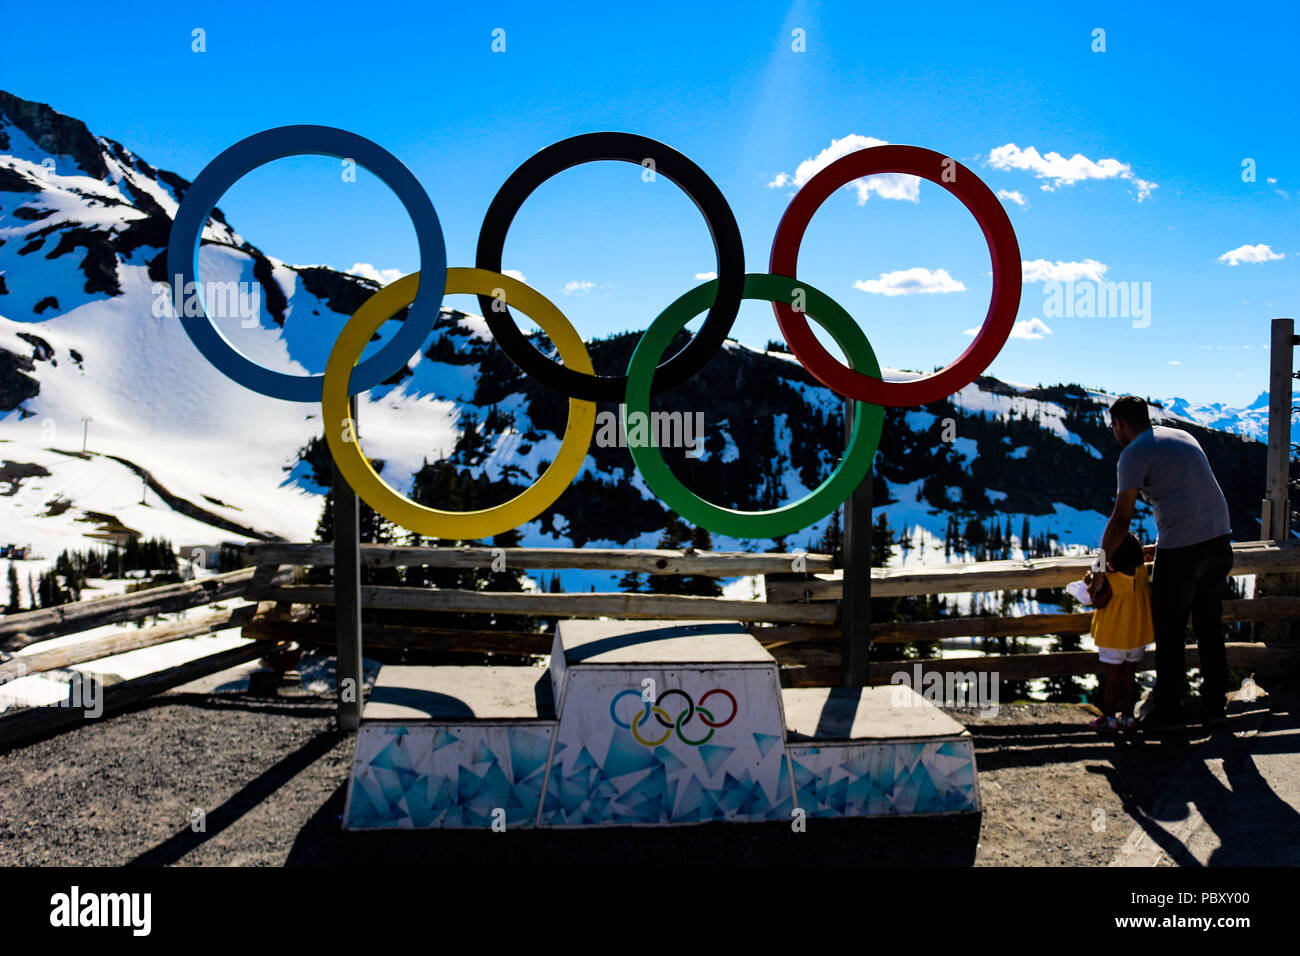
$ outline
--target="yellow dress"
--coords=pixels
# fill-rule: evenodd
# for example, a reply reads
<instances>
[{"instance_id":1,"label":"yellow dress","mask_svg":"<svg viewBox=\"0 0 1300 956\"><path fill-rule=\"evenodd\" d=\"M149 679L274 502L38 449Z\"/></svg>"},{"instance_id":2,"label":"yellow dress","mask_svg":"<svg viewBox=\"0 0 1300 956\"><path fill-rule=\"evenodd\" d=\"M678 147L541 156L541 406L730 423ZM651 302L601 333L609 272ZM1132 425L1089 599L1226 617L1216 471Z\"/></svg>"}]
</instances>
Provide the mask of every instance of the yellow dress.
<instances>
[{"instance_id":1,"label":"yellow dress","mask_svg":"<svg viewBox=\"0 0 1300 956\"><path fill-rule=\"evenodd\" d=\"M1154 635L1151 610L1149 576L1145 565L1139 565L1133 576L1118 572L1106 572L1112 595L1106 606L1095 611L1092 618L1090 632L1097 647L1124 650L1143 648L1154 642Z\"/></svg>"}]
</instances>

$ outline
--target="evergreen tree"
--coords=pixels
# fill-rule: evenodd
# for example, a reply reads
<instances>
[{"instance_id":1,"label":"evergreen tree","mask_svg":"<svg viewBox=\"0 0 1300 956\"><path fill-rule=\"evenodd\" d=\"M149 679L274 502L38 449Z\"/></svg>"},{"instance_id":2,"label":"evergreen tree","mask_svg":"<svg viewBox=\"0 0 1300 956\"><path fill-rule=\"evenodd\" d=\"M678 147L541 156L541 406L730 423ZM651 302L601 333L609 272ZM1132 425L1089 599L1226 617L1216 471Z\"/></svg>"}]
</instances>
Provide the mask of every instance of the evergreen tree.
<instances>
[{"instance_id":1,"label":"evergreen tree","mask_svg":"<svg viewBox=\"0 0 1300 956\"><path fill-rule=\"evenodd\" d=\"M683 593L702 596L718 596L722 595L722 589L718 582L715 578L705 575L687 575L683 577ZM706 528L694 527L690 533L690 546L695 550L701 552L712 551L713 545L710 532Z\"/></svg>"},{"instance_id":2,"label":"evergreen tree","mask_svg":"<svg viewBox=\"0 0 1300 956\"><path fill-rule=\"evenodd\" d=\"M8 601L5 614L14 614L21 610L21 593L17 573L12 560L9 560L7 576L8 586Z\"/></svg>"},{"instance_id":3,"label":"evergreen tree","mask_svg":"<svg viewBox=\"0 0 1300 956\"><path fill-rule=\"evenodd\" d=\"M834 559L837 566L842 565L842 557L843 535L841 519L841 511L838 507L832 514L825 530L815 550L821 553L831 555Z\"/></svg>"},{"instance_id":4,"label":"evergreen tree","mask_svg":"<svg viewBox=\"0 0 1300 956\"><path fill-rule=\"evenodd\" d=\"M870 563L872 567L887 567L894 553L894 549L892 537L893 533L885 513L882 511L877 513L871 538Z\"/></svg>"},{"instance_id":5,"label":"evergreen tree","mask_svg":"<svg viewBox=\"0 0 1300 956\"><path fill-rule=\"evenodd\" d=\"M871 568L886 567L894 553L893 533L885 513L882 511L877 513L871 535L870 559L869 563ZM870 612L872 620L887 621L897 619L899 598L876 598L870 600Z\"/></svg>"},{"instance_id":6,"label":"evergreen tree","mask_svg":"<svg viewBox=\"0 0 1300 956\"><path fill-rule=\"evenodd\" d=\"M486 561L482 567L465 568L417 566L405 568L362 568L362 584L516 593L523 591L526 582L523 570L508 565L501 571ZM452 511L471 511L494 503L485 497L491 494L490 482L479 488L473 477L448 461L426 462L415 475L410 496L417 503ZM364 619L367 623L472 629L538 630L543 620L528 616L498 614L490 612L442 612L366 609ZM484 547L488 543L481 541L427 539L416 533L402 531L363 502L359 502L358 522L361 542L387 544L401 542L409 546L458 547L469 545ZM463 662L465 658L431 648L392 653L386 657L425 663ZM334 491L331 487L325 496L316 531L317 540L327 543L334 541ZM515 548L520 542L519 532L513 530L492 537L490 548ZM328 583L332 578L329 568L312 568L308 579L314 583ZM560 590L559 574L552 574L548 587L552 594ZM499 656L484 659L484 663L510 663ZM321 608L322 616L333 614L331 609ZM498 425L507 420L498 413Z\"/></svg>"},{"instance_id":7,"label":"evergreen tree","mask_svg":"<svg viewBox=\"0 0 1300 956\"><path fill-rule=\"evenodd\" d=\"M656 545L658 549L675 550L682 549L689 539L690 532L688 528L676 514L669 513L667 523ZM650 575L647 587L648 592L658 594L687 594L686 581L683 575Z\"/></svg>"},{"instance_id":8,"label":"evergreen tree","mask_svg":"<svg viewBox=\"0 0 1300 956\"><path fill-rule=\"evenodd\" d=\"M618 588L625 593L643 593L647 590L646 579L646 575L640 572L628 571L620 577L617 583Z\"/></svg>"},{"instance_id":9,"label":"evergreen tree","mask_svg":"<svg viewBox=\"0 0 1300 956\"><path fill-rule=\"evenodd\" d=\"M68 602L68 593L61 587L57 572L51 569L40 574L38 589L40 607L45 608L58 606Z\"/></svg>"}]
</instances>

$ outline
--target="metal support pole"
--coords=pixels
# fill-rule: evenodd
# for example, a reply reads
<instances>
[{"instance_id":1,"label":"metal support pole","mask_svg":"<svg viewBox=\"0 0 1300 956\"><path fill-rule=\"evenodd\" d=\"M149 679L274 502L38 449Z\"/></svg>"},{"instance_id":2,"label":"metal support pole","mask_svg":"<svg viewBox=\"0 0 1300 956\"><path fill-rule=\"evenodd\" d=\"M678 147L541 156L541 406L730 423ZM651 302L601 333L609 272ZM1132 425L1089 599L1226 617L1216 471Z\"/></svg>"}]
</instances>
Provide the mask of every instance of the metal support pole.
<instances>
[{"instance_id":1,"label":"metal support pole","mask_svg":"<svg viewBox=\"0 0 1300 956\"><path fill-rule=\"evenodd\" d=\"M841 678L844 687L858 687L867 685L869 672L871 576L870 572L873 468L844 504L843 560L844 564L841 605L842 653ZM845 432L846 448L852 432L855 404L852 400L845 400Z\"/></svg>"},{"instance_id":2,"label":"metal support pole","mask_svg":"<svg viewBox=\"0 0 1300 956\"><path fill-rule=\"evenodd\" d=\"M340 730L354 733L359 726L363 702L361 612L360 537L359 500L335 465L333 476L334 510L334 576L337 654L338 721ZM349 399L352 435L356 434L356 399ZM347 427L345 423L337 423L337 427Z\"/></svg>"},{"instance_id":3,"label":"metal support pole","mask_svg":"<svg viewBox=\"0 0 1300 956\"><path fill-rule=\"evenodd\" d=\"M1289 535L1289 476L1291 452L1291 433L1293 377L1293 353L1296 342L1293 319L1277 318L1272 321L1269 391L1269 414L1266 489L1266 496L1262 506L1261 540L1285 540Z\"/></svg>"}]
</instances>

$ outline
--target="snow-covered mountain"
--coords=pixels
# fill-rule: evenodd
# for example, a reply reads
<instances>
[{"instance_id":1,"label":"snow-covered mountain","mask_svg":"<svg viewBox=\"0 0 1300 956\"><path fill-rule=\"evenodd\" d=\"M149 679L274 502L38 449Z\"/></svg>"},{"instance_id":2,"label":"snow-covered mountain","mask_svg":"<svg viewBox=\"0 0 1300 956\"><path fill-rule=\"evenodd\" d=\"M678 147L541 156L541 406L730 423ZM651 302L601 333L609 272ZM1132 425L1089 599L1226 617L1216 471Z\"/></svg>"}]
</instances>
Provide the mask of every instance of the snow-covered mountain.
<instances>
[{"instance_id":1,"label":"snow-covered mountain","mask_svg":"<svg viewBox=\"0 0 1300 956\"><path fill-rule=\"evenodd\" d=\"M308 541L314 533L329 472L321 453L319 407L266 399L228 380L201 356L153 288L162 279L169 223L189 183L50 108L0 92L0 543L30 544L47 558L66 547L83 547L109 523L186 544L273 536ZM1019 387L985 377L926 409L888 410L877 468L876 505L922 554L941 553L950 513L1009 521L1017 535L1028 516L1033 534L1052 533L1063 544L1096 545L1113 490L1113 444L1102 413L1115 394L1075 386ZM427 343L399 377L365 394L358 412L369 456L382 460L385 480L403 491L437 486L439 459L446 458L485 497L500 500L531 481L558 450L566 406L520 374L492 343L482 318L446 310ZM841 446L841 401L811 378L788 354L729 343L710 366L710 388L688 381L665 405L706 412L706 450L698 461L670 459L697 491L731 508L768 507L814 488L833 466ZM217 210L204 233L199 265L203 280L254 283L263 291L257 323L221 319L222 333L252 360L284 372L319 372L345 318L377 287L372 281L323 267L288 265L245 241ZM593 447L576 485L543 517L522 529L524 542L652 546L666 517L637 474L625 449ZM1267 396L1243 410L1168 400L1157 417L1190 428L1205 445L1233 506L1235 530L1244 537L1257 528ZM635 337L619 336L591 345L597 369L624 365ZM714 540L715 547L816 546L827 521L783 542Z\"/></svg>"},{"instance_id":2,"label":"snow-covered mountain","mask_svg":"<svg viewBox=\"0 0 1300 956\"><path fill-rule=\"evenodd\" d=\"M87 512L113 513L128 527L180 541L244 540L227 525L239 525L265 536L310 539L320 510L319 489L286 474L301 447L320 432L318 408L264 398L229 381L197 351L153 288L165 276L163 247L186 180L155 168L112 140L93 136L80 122L0 92L0 435L4 458L50 471L20 480L0 511L0 540L34 544L45 553L65 541L83 546L75 523ZM320 370L331 339L346 318L331 305L350 311L376 287L364 280L314 268L294 268L264 255L232 231L218 211L205 231L199 266L204 281L258 282L264 291L259 323L248 329L238 317L221 322L222 332L248 357L282 371ZM129 494L116 491L124 465L103 457L84 461L65 454L82 448L84 435L88 451L119 457L151 472L171 492L223 520L176 526L174 510L147 493L140 513L137 477ZM428 398L409 402L403 417L426 435L453 434L451 404ZM53 521L43 514L50 501L72 501Z\"/></svg>"},{"instance_id":3,"label":"snow-covered mountain","mask_svg":"<svg viewBox=\"0 0 1300 956\"><path fill-rule=\"evenodd\" d=\"M1208 428L1227 432L1260 441L1267 441L1269 410L1269 394L1266 390L1245 408L1236 408L1219 403L1197 404L1178 397L1164 399L1160 402L1167 411L1185 420L1194 422ZM1292 405L1300 405L1300 393L1293 393Z\"/></svg>"}]
</instances>

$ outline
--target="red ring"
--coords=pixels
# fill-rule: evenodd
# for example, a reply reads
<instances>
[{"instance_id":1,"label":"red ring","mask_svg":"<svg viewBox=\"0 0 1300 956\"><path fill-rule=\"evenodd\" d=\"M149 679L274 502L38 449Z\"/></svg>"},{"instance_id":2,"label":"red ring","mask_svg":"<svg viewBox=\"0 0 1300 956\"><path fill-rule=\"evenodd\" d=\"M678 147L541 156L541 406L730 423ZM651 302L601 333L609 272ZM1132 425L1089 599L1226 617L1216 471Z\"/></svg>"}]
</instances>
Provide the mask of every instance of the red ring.
<instances>
[{"instance_id":1,"label":"red ring","mask_svg":"<svg viewBox=\"0 0 1300 956\"><path fill-rule=\"evenodd\" d=\"M992 258L992 298L984 323L972 343L955 362L935 373L910 382L888 382L854 371L834 358L813 335L805 316L784 302L772 302L776 318L790 349L815 378L840 395L871 404L894 407L921 405L943 399L970 383L992 363L1009 336L1018 312L1022 282L1020 252L1014 230L999 199L973 172L945 155L925 148L903 145L885 145L853 152L832 163L807 182L793 198L775 234L769 270L773 275L796 277L799 247L812 216L826 199L841 186L868 175L880 173L903 173L922 177L948 190L971 212L984 233Z\"/></svg>"},{"instance_id":2,"label":"red ring","mask_svg":"<svg viewBox=\"0 0 1300 956\"><path fill-rule=\"evenodd\" d=\"M714 722L701 716L700 720L707 726L716 728L725 726L734 720L738 712L738 706L735 696L728 691L720 688L716 688L704 694L696 706L697 710L703 706L705 701L714 694L722 694L730 700L733 708L732 714L724 721Z\"/></svg>"}]
</instances>

